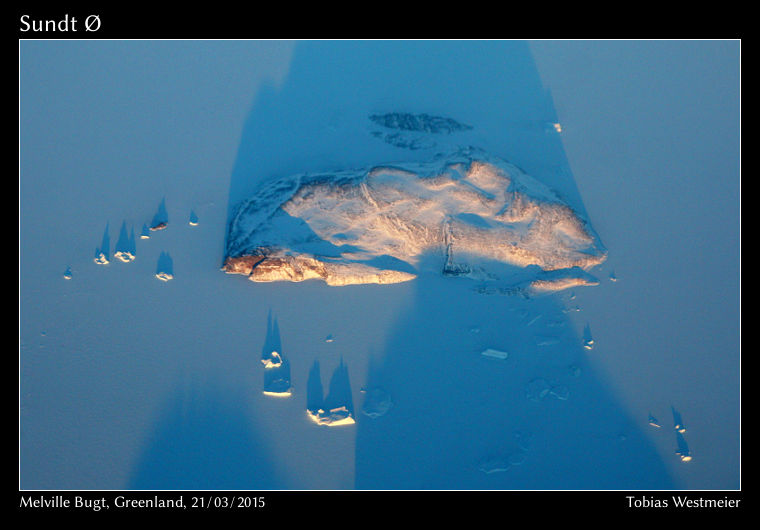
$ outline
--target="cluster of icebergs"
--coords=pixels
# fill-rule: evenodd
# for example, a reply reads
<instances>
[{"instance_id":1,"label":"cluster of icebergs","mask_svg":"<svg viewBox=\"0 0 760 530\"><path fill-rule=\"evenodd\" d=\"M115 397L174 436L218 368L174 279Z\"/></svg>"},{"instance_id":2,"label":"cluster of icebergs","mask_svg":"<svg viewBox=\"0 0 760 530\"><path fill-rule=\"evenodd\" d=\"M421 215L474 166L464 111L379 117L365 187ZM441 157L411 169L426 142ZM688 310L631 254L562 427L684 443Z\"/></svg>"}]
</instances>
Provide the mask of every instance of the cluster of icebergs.
<instances>
[{"instance_id":1,"label":"cluster of icebergs","mask_svg":"<svg viewBox=\"0 0 760 530\"><path fill-rule=\"evenodd\" d=\"M687 442L684 436L686 429L682 418L680 412L673 407L670 408L673 416L674 428L676 439L676 449L675 454L678 455L682 462L688 462L692 460L692 455ZM650 412L648 419L648 424L658 429L662 427L660 423Z\"/></svg>"},{"instance_id":2,"label":"cluster of icebergs","mask_svg":"<svg viewBox=\"0 0 760 530\"><path fill-rule=\"evenodd\" d=\"M137 254L137 247L134 226L128 234L126 220L121 225L119 238L114 248L113 257L125 263L135 261ZM154 217L150 224L143 224L140 239L150 239L151 233L165 230L168 226L168 214L166 209L165 200L162 200ZM162 251L158 259L155 277L162 281L169 281L174 278L173 265L172 259L168 252ZM94 262L99 265L108 265L110 261L110 242L109 225L107 225L103 236L102 243L95 250ZM189 220L190 226L197 226L199 221L195 212L191 210ZM67 267L63 277L69 281L73 276L71 267Z\"/></svg>"}]
</instances>

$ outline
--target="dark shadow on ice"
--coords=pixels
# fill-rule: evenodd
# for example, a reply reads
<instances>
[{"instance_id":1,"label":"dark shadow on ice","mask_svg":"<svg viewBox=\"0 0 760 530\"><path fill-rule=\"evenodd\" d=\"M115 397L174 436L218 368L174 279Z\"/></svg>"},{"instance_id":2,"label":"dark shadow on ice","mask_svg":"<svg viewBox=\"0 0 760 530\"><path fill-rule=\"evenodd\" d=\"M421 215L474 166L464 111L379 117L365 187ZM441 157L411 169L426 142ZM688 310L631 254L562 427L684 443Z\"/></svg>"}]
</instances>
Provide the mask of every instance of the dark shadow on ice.
<instances>
[{"instance_id":1,"label":"dark shadow on ice","mask_svg":"<svg viewBox=\"0 0 760 530\"><path fill-rule=\"evenodd\" d=\"M173 278L174 274L173 267L173 261L169 253L162 251L158 258L156 272L156 276L162 279L169 279Z\"/></svg>"},{"instance_id":2,"label":"dark shadow on ice","mask_svg":"<svg viewBox=\"0 0 760 530\"><path fill-rule=\"evenodd\" d=\"M123 221L120 230L119 238L116 244L115 248L115 252L124 251L129 251L130 243L126 225L126 221Z\"/></svg>"},{"instance_id":3,"label":"dark shadow on ice","mask_svg":"<svg viewBox=\"0 0 760 530\"><path fill-rule=\"evenodd\" d=\"M309 372L307 384L307 402L306 404L307 410L313 413L317 413L320 409L324 410L324 396L319 363L316 359Z\"/></svg>"},{"instance_id":4,"label":"dark shadow on ice","mask_svg":"<svg viewBox=\"0 0 760 530\"><path fill-rule=\"evenodd\" d=\"M593 369L581 339L564 311L561 294L522 297L519 293L486 295L476 292L477 281L425 272L416 281L415 303L399 317L386 343L385 353L372 361L365 385L370 388L383 388L393 399L393 409L378 421L360 416L357 433L355 488L364 489L671 489L674 485L660 457L643 430L643 422L634 421ZM489 348L508 353L506 358L482 355ZM432 263L439 263L439 255L427 256Z\"/></svg>"},{"instance_id":5,"label":"dark shadow on ice","mask_svg":"<svg viewBox=\"0 0 760 530\"><path fill-rule=\"evenodd\" d=\"M165 198L162 199L150 225L150 230L157 230L165 228L168 224L169 218L165 203Z\"/></svg>"},{"instance_id":6,"label":"dark shadow on ice","mask_svg":"<svg viewBox=\"0 0 760 530\"><path fill-rule=\"evenodd\" d=\"M96 262L107 263L110 257L110 242L109 227L110 223L107 223L103 235L100 247L96 248L95 253L95 258Z\"/></svg>"},{"instance_id":7,"label":"dark shadow on ice","mask_svg":"<svg viewBox=\"0 0 760 530\"><path fill-rule=\"evenodd\" d=\"M129 242L128 249L131 252L133 256L136 256L136 240L134 226L132 226L130 232Z\"/></svg>"},{"instance_id":8,"label":"dark shadow on ice","mask_svg":"<svg viewBox=\"0 0 760 530\"><path fill-rule=\"evenodd\" d=\"M282 348L279 330L279 326L276 318L273 319L271 309L268 311L267 324L267 328L265 336L265 341L262 346L261 357L262 362L271 359L272 352L277 352L282 355Z\"/></svg>"},{"instance_id":9,"label":"dark shadow on ice","mask_svg":"<svg viewBox=\"0 0 760 530\"><path fill-rule=\"evenodd\" d=\"M324 400L324 409L328 411L342 407L346 407L351 416L355 417L354 407L348 370L341 357L340 363L333 373L329 385L327 395Z\"/></svg>"},{"instance_id":10,"label":"dark shadow on ice","mask_svg":"<svg viewBox=\"0 0 760 530\"><path fill-rule=\"evenodd\" d=\"M683 435L680 431L676 431L676 442L677 446L676 453L680 457L682 461L687 462L691 460L691 454L687 443Z\"/></svg>"},{"instance_id":11,"label":"dark shadow on ice","mask_svg":"<svg viewBox=\"0 0 760 530\"><path fill-rule=\"evenodd\" d=\"M284 395L290 395L291 387L291 375L290 362L283 353L280 336L279 326L276 316L273 320L271 310L268 314L265 342L262 348L261 361L265 368L264 375L263 391L267 394L286 396Z\"/></svg>"},{"instance_id":12,"label":"dark shadow on ice","mask_svg":"<svg viewBox=\"0 0 760 530\"><path fill-rule=\"evenodd\" d=\"M676 410L672 405L671 407L674 424L674 429L679 432L683 433L686 430L681 416L680 412Z\"/></svg>"},{"instance_id":13,"label":"dark shadow on ice","mask_svg":"<svg viewBox=\"0 0 760 530\"><path fill-rule=\"evenodd\" d=\"M240 389L218 388L214 385L203 387L195 385L187 392L179 392L167 403L151 434L131 478L128 489L147 490L212 490L281 489L284 485L277 476L270 456L264 450L255 436L247 403L246 393Z\"/></svg>"},{"instance_id":14,"label":"dark shadow on ice","mask_svg":"<svg viewBox=\"0 0 760 530\"><path fill-rule=\"evenodd\" d=\"M136 257L136 245L134 231L134 227L132 227L131 233L127 233L126 221L124 221L121 226L119 238L114 249L114 255L123 261L130 261Z\"/></svg>"},{"instance_id":15,"label":"dark shadow on ice","mask_svg":"<svg viewBox=\"0 0 760 530\"><path fill-rule=\"evenodd\" d=\"M264 376L263 390L265 394L278 395L290 395L292 389L291 384L291 371L289 359L283 358L278 365L269 368L265 371Z\"/></svg>"},{"instance_id":16,"label":"dark shadow on ice","mask_svg":"<svg viewBox=\"0 0 760 530\"><path fill-rule=\"evenodd\" d=\"M566 314L561 294L533 298L511 289L478 292L472 279L442 275L441 254L437 253L422 260L413 298L388 334L384 352L372 358L364 388L383 388L393 399L393 409L380 418L359 416L356 437L355 488L367 489L670 489L674 484L659 456L642 431L642 422L634 421L591 367L581 339ZM263 182L280 177L403 162L428 161L451 144L474 145L507 160L555 190L584 219L587 214L554 124L558 121L549 91L543 86L526 41L302 41L296 45L287 79L282 86L261 89L245 122L230 182L227 218ZM396 112L449 118L473 127L453 134L437 134L433 142L384 141L375 134L379 127L369 116ZM332 377L325 408L351 396L347 370L343 364ZM307 407L316 405L319 364L315 363L309 377ZM506 359L485 358L481 353L489 348L510 353ZM537 391L529 383L541 380L543 385Z\"/></svg>"}]
</instances>

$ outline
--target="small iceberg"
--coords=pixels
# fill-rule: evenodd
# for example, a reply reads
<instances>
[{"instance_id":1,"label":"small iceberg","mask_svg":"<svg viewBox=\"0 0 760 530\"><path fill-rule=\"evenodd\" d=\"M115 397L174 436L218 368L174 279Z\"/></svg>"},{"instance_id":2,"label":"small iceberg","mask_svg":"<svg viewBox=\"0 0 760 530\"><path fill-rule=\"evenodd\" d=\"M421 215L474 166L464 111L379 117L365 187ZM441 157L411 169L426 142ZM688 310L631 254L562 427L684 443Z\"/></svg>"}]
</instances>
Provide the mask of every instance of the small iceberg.
<instances>
[{"instance_id":1,"label":"small iceberg","mask_svg":"<svg viewBox=\"0 0 760 530\"><path fill-rule=\"evenodd\" d=\"M671 407L674 421L674 428L677 432L681 433L685 433L686 431L681 415L674 407Z\"/></svg>"},{"instance_id":2,"label":"small iceberg","mask_svg":"<svg viewBox=\"0 0 760 530\"><path fill-rule=\"evenodd\" d=\"M168 225L168 215L165 204L165 199L162 199L157 211L149 227L149 230L154 231L164 230Z\"/></svg>"},{"instance_id":3,"label":"small iceberg","mask_svg":"<svg viewBox=\"0 0 760 530\"><path fill-rule=\"evenodd\" d=\"M105 265L109 264L110 244L109 227L108 223L105 229L100 247L96 248L95 253L94 262L99 265Z\"/></svg>"},{"instance_id":4,"label":"small iceberg","mask_svg":"<svg viewBox=\"0 0 760 530\"><path fill-rule=\"evenodd\" d=\"M158 261L156 273L156 277L160 280L165 281L169 281L173 279L173 263L172 259L169 254L165 252L161 252Z\"/></svg>"},{"instance_id":5,"label":"small iceberg","mask_svg":"<svg viewBox=\"0 0 760 530\"><path fill-rule=\"evenodd\" d=\"M591 334L590 325L587 323L584 328L583 341L583 347L588 350L593 349L594 345L594 340Z\"/></svg>"},{"instance_id":6,"label":"small iceberg","mask_svg":"<svg viewBox=\"0 0 760 530\"><path fill-rule=\"evenodd\" d=\"M136 248L134 236L134 229L132 229L131 236L127 234L126 223L124 221L121 227L119 239L116 245L114 255L115 257L123 262L127 263L134 260L136 256Z\"/></svg>"},{"instance_id":7,"label":"small iceberg","mask_svg":"<svg viewBox=\"0 0 760 530\"><path fill-rule=\"evenodd\" d=\"M681 432L677 430L676 434L677 446L676 453L680 458L682 462L688 462L692 460L692 457L687 443Z\"/></svg>"},{"instance_id":8,"label":"small iceberg","mask_svg":"<svg viewBox=\"0 0 760 530\"><path fill-rule=\"evenodd\" d=\"M64 279L69 280L72 278L72 272L70 267L67 267L67 268L63 275Z\"/></svg>"},{"instance_id":9,"label":"small iceberg","mask_svg":"<svg viewBox=\"0 0 760 530\"><path fill-rule=\"evenodd\" d=\"M276 351L272 351L267 355L262 357L261 361L266 369L275 368L279 367L283 364L283 360L281 355Z\"/></svg>"},{"instance_id":10,"label":"small iceberg","mask_svg":"<svg viewBox=\"0 0 760 530\"><path fill-rule=\"evenodd\" d=\"M508 353L506 352L489 348L481 352L482 356L490 358L503 360L508 358Z\"/></svg>"},{"instance_id":11,"label":"small iceberg","mask_svg":"<svg viewBox=\"0 0 760 530\"><path fill-rule=\"evenodd\" d=\"M326 411L322 409L319 409L315 411L307 410L309 417L317 424L331 427L345 425L351 425L355 423L355 421L351 413L346 406L340 406Z\"/></svg>"},{"instance_id":12,"label":"small iceberg","mask_svg":"<svg viewBox=\"0 0 760 530\"><path fill-rule=\"evenodd\" d=\"M191 211L190 214L189 221L189 225L192 226L196 226L199 224L199 220L197 216L194 211Z\"/></svg>"}]
</instances>

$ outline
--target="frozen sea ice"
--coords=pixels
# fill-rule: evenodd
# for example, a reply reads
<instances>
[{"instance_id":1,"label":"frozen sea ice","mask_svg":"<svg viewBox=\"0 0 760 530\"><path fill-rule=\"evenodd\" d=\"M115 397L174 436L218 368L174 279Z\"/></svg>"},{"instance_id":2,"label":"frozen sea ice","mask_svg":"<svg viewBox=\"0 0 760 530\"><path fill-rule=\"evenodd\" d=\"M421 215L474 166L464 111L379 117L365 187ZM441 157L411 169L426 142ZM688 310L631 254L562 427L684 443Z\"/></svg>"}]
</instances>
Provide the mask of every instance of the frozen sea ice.
<instances>
[{"instance_id":1,"label":"frozen sea ice","mask_svg":"<svg viewBox=\"0 0 760 530\"><path fill-rule=\"evenodd\" d=\"M366 395L362 409L362 413L372 418L376 418L385 415L393 405L390 394L381 388L373 388L366 391Z\"/></svg>"}]
</instances>

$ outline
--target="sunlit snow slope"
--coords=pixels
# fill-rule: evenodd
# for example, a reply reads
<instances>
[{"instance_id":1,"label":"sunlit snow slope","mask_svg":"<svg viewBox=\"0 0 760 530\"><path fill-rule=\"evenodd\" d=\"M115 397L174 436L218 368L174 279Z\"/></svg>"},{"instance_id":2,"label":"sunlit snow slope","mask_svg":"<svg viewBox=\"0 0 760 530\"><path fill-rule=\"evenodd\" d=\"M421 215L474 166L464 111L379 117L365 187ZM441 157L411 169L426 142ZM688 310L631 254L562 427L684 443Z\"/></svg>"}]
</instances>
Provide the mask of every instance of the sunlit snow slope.
<instances>
[{"instance_id":1,"label":"sunlit snow slope","mask_svg":"<svg viewBox=\"0 0 760 530\"><path fill-rule=\"evenodd\" d=\"M413 279L423 253L439 254L441 271L448 275L467 275L481 279L500 278L494 264L531 269L532 287L543 291L588 283L583 271L603 262L607 253L587 223L553 191L513 165L479 149L467 147L434 157L430 162L384 165L364 169L286 177L268 183L239 208L229 227L227 255L224 265L225 272L245 275L257 282L321 279L330 285L397 283ZM555 273L547 278L547 270Z\"/></svg>"}]
</instances>

